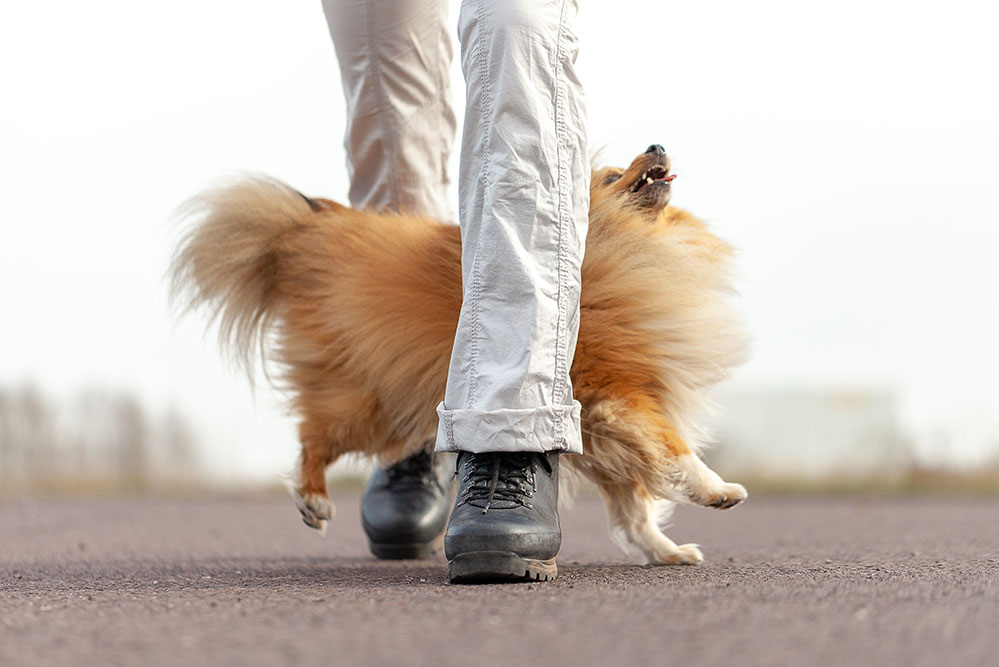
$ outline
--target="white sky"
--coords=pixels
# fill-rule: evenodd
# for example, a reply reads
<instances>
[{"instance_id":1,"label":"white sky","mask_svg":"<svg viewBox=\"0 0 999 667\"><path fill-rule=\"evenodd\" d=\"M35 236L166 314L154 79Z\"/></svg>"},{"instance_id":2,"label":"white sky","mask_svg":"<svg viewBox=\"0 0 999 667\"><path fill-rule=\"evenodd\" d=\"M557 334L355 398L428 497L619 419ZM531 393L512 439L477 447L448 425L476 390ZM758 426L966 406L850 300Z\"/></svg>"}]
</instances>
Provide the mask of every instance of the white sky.
<instances>
[{"instance_id":1,"label":"white sky","mask_svg":"<svg viewBox=\"0 0 999 667\"><path fill-rule=\"evenodd\" d=\"M740 249L742 305L756 339L754 359L737 374L737 383L874 386L900 392L905 429L924 441L945 432L958 439L968 460L999 449L999 192L999 41L995 37L999 8L979 0L939 3L880 0L815 3L786 0L694 2L582 0L580 68L587 91L591 143L608 161L623 163L655 141L667 147L679 175L673 202L707 219ZM297 452L293 429L276 396L262 387L253 399L241 375L228 371L196 318L174 327L166 307L164 276L173 238L166 221L177 204L217 176L235 170L258 170L278 176L306 192L345 199L342 100L337 69L319 1L176 0L170 3L59 0L45 3L4 3L0 11L0 386L30 381L59 396L93 384L132 389L154 406L180 405L216 444L210 456L235 474L267 474L288 466ZM456 101L460 107L461 75L454 67Z\"/></svg>"}]
</instances>

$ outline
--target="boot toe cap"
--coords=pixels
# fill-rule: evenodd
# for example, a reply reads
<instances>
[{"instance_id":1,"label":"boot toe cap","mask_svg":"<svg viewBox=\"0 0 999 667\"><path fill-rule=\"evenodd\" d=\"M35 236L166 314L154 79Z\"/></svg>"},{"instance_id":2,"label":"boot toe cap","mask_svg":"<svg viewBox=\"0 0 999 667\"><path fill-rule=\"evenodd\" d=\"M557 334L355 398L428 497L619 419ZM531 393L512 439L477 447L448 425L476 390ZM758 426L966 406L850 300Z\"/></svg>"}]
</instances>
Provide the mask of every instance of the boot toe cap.
<instances>
[{"instance_id":1,"label":"boot toe cap","mask_svg":"<svg viewBox=\"0 0 999 667\"><path fill-rule=\"evenodd\" d=\"M458 522L452 521L445 536L445 555L450 559L464 553L484 551L503 551L515 553L523 558L544 559L553 558L558 552L561 542L561 534L558 526L550 527L540 525L535 521L517 521L516 517L497 514L493 520L489 514L483 514L478 520Z\"/></svg>"},{"instance_id":2,"label":"boot toe cap","mask_svg":"<svg viewBox=\"0 0 999 667\"><path fill-rule=\"evenodd\" d=\"M431 497L427 494L412 494L406 495L383 492L366 495L362 504L362 524L367 535L372 541L390 543L413 542L430 542L439 536L443 530L446 522L449 503L447 496Z\"/></svg>"}]
</instances>

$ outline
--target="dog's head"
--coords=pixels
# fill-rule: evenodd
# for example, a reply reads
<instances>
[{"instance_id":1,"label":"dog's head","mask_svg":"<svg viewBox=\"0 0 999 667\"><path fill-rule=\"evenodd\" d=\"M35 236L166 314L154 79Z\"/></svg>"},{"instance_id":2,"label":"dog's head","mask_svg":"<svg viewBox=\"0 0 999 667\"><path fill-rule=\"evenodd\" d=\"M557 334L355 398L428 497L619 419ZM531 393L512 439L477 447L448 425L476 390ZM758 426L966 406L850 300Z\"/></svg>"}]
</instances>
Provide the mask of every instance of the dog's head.
<instances>
[{"instance_id":1,"label":"dog's head","mask_svg":"<svg viewBox=\"0 0 999 667\"><path fill-rule=\"evenodd\" d=\"M669 204L671 193L671 184L676 175L670 173L670 161L663 147L654 143L643 153L636 157L626 169L607 167L593 170L591 178L591 204L612 201L619 206L630 206L655 216Z\"/></svg>"}]
</instances>

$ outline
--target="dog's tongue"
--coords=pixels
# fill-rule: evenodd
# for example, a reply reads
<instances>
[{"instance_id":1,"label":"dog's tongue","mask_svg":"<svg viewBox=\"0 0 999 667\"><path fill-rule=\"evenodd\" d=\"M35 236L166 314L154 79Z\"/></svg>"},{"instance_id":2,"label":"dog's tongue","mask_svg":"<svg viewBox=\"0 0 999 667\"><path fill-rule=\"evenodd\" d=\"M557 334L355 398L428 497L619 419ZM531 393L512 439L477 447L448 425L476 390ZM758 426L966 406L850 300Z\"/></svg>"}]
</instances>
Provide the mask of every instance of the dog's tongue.
<instances>
[{"instance_id":1,"label":"dog's tongue","mask_svg":"<svg viewBox=\"0 0 999 667\"><path fill-rule=\"evenodd\" d=\"M674 180L677 176L675 174L671 174L661 179L657 179L657 180L661 180L666 182L670 182Z\"/></svg>"}]
</instances>

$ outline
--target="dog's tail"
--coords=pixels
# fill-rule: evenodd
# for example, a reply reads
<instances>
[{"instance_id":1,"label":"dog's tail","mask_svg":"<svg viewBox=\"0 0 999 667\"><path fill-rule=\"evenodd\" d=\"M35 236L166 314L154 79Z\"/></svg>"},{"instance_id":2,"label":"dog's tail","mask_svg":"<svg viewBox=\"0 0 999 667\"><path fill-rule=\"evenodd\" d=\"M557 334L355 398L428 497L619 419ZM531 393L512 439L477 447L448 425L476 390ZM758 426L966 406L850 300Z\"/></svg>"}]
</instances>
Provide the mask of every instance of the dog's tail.
<instances>
[{"instance_id":1,"label":"dog's tail","mask_svg":"<svg viewBox=\"0 0 999 667\"><path fill-rule=\"evenodd\" d=\"M220 342L248 372L252 371L256 348L263 351L267 333L279 313L278 281L281 270L281 249L290 237L306 227L314 214L335 203L312 200L282 182L267 177L251 176L207 190L189 200L178 209L177 216L186 228L173 257L170 271L172 303L183 311L201 308L208 309L211 323L217 323Z\"/></svg>"}]
</instances>

